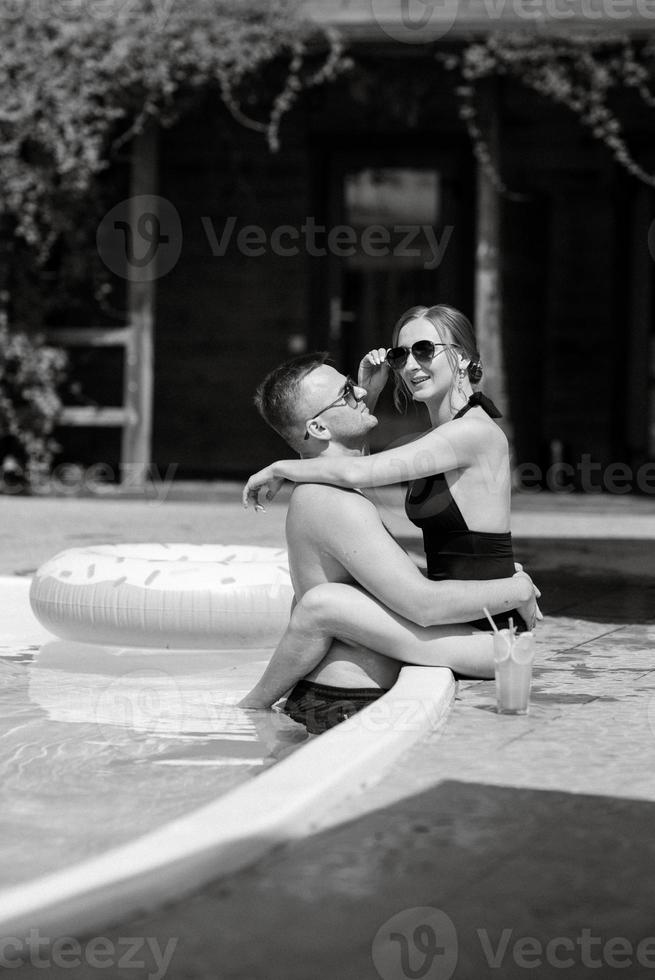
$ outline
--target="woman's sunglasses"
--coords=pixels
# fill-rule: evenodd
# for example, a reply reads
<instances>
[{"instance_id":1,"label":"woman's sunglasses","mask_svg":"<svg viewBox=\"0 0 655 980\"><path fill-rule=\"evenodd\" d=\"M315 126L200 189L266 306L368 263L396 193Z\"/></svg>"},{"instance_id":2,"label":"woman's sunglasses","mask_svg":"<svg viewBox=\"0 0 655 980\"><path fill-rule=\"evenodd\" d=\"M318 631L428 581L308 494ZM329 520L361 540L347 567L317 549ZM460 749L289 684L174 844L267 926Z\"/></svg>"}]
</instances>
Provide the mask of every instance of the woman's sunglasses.
<instances>
[{"instance_id":1,"label":"woman's sunglasses","mask_svg":"<svg viewBox=\"0 0 655 980\"><path fill-rule=\"evenodd\" d=\"M429 364L438 353L437 348L444 349L452 345L440 343L436 344L428 340L422 340L414 343L410 348L401 346L392 348L387 351L386 357L386 361L393 370L399 370L405 366L410 353L414 356L415 360L420 364Z\"/></svg>"}]
</instances>

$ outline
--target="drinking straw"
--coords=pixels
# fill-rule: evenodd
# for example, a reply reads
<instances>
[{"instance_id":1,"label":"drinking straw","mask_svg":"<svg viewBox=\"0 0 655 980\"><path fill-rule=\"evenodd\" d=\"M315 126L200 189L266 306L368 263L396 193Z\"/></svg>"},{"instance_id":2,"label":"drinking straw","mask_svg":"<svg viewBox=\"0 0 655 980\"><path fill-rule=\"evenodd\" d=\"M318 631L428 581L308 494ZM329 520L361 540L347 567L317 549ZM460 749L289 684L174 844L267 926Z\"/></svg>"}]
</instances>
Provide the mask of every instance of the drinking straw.
<instances>
[{"instance_id":1,"label":"drinking straw","mask_svg":"<svg viewBox=\"0 0 655 980\"><path fill-rule=\"evenodd\" d=\"M509 617L509 627L511 636L514 637L514 630L513 617Z\"/></svg>"},{"instance_id":2,"label":"drinking straw","mask_svg":"<svg viewBox=\"0 0 655 980\"><path fill-rule=\"evenodd\" d=\"M489 621L494 632L499 634L499 631L487 607L483 607L483 611L486 617Z\"/></svg>"}]
</instances>

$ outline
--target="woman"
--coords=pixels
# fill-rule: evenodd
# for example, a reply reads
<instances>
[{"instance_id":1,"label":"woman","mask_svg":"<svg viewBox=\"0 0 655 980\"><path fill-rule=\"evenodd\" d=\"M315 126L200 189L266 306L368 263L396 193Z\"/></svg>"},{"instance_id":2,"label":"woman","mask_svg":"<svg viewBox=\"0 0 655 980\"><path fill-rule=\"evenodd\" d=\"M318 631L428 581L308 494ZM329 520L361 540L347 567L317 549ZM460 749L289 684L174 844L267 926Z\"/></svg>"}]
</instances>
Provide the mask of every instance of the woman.
<instances>
[{"instance_id":1,"label":"woman","mask_svg":"<svg viewBox=\"0 0 655 980\"><path fill-rule=\"evenodd\" d=\"M512 576L514 564L510 531L510 470L507 438L494 420L500 415L488 398L473 389L483 374L471 324L459 311L447 306L414 307L403 314L394 329L391 350L371 351L360 364L360 381L368 390L367 406L372 409L391 369L394 373L396 405L409 398L427 405L432 429L409 444L370 456L324 457L278 461L251 477L244 490L244 503L257 502L262 489L270 500L284 481L326 483L355 489L410 481L405 505L409 519L422 529L429 577L477 580ZM493 656L488 623L484 618L452 629L450 641L434 636L438 646L430 648L420 630L413 634L415 641L399 632L397 617L382 612L379 604L355 587L332 583L312 590L299 601L275 658L290 657L302 677L319 663L334 638L365 645L405 662L443 664L476 676L493 675ZM515 611L496 618L498 627L507 626L511 614L518 629L532 627ZM250 705L261 706L256 688ZM530 611L530 619L540 616L536 606Z\"/></svg>"}]
</instances>

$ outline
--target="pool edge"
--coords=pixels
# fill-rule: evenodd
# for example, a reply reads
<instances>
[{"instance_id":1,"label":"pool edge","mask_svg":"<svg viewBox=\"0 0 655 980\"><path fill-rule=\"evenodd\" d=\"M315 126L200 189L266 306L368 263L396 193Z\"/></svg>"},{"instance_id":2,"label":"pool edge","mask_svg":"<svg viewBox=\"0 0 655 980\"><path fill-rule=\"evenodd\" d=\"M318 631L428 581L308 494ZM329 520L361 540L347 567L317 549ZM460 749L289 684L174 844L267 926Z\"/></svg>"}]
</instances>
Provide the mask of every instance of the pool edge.
<instances>
[{"instance_id":1,"label":"pool edge","mask_svg":"<svg viewBox=\"0 0 655 980\"><path fill-rule=\"evenodd\" d=\"M0 892L0 935L13 937L27 946L34 929L51 939L64 935L80 935L145 912L191 892L210 881L252 865L275 847L311 832L317 827L316 812L322 803L353 795L381 779L388 764L444 721L453 702L456 684L449 668L404 667L395 685L387 694L345 722L304 745L270 769L222 797L127 844L109 850L102 855Z\"/></svg>"}]
</instances>

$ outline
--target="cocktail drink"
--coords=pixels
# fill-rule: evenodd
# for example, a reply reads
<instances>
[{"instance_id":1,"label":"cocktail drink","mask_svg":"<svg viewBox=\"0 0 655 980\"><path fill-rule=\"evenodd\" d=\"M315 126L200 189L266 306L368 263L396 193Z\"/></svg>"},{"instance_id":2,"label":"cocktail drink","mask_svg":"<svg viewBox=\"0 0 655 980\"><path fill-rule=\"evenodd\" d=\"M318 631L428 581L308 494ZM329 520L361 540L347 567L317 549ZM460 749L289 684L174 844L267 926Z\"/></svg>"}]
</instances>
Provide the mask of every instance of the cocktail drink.
<instances>
[{"instance_id":1,"label":"cocktail drink","mask_svg":"<svg viewBox=\"0 0 655 980\"><path fill-rule=\"evenodd\" d=\"M509 629L503 629L493 634L497 704L497 712L504 714L526 714L528 710L532 673L532 668L535 652L534 636L530 631L515 636Z\"/></svg>"}]
</instances>

